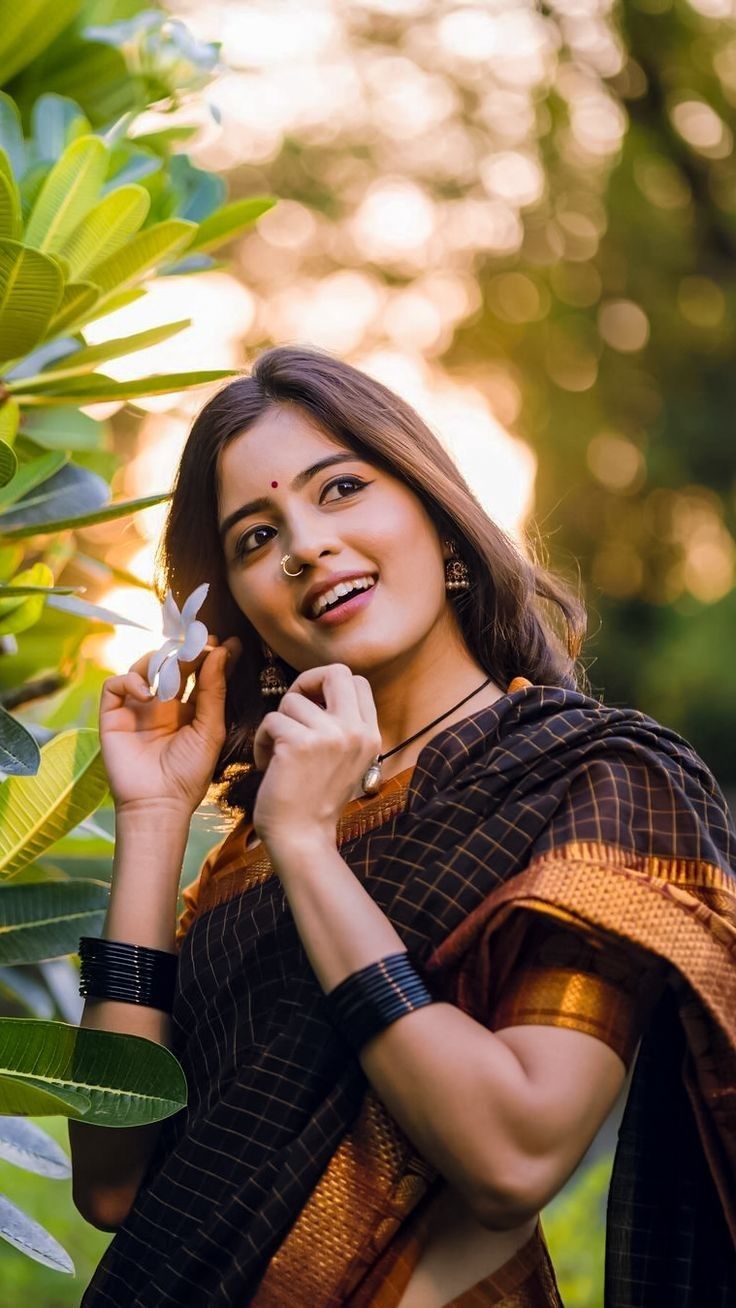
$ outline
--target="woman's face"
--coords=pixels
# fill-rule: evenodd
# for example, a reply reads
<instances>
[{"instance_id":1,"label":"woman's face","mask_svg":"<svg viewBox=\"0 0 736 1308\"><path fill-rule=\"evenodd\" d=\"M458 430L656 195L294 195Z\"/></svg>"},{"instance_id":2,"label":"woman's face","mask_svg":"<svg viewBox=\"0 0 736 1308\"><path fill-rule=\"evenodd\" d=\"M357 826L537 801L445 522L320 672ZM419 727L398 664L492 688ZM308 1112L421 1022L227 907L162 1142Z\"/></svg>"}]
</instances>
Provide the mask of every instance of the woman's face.
<instances>
[{"instance_id":1,"label":"woman's face","mask_svg":"<svg viewBox=\"0 0 736 1308\"><path fill-rule=\"evenodd\" d=\"M345 662L355 674L369 675L391 665L406 673L427 642L445 642L455 626L444 588L443 544L423 505L406 484L363 459L324 432L296 406L274 407L222 451L218 464L219 522L229 587L238 606L272 650L298 671L332 662ZM376 584L336 621L315 619L304 607L309 590L341 574L374 577ZM341 455L341 462L305 475L315 463ZM280 561L288 553L286 567L299 576L286 576ZM255 509L249 502L263 497L269 504Z\"/></svg>"}]
</instances>

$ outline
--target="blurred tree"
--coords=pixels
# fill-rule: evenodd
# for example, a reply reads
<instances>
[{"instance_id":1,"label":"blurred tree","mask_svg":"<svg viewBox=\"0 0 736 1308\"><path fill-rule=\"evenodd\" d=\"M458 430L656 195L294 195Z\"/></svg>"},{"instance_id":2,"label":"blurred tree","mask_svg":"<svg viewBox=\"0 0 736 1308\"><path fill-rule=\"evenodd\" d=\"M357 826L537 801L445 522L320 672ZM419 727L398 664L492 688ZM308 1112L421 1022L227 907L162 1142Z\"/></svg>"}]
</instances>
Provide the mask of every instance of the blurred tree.
<instances>
[{"instance_id":1,"label":"blurred tree","mask_svg":"<svg viewBox=\"0 0 736 1308\"><path fill-rule=\"evenodd\" d=\"M482 392L501 422L527 440L538 457L536 517L555 566L582 580L592 613L587 662L591 684L611 703L632 703L688 734L725 783L736 785L736 766L727 742L736 722L736 681L722 667L734 627L734 467L731 432L736 324L736 20L730 0L626 0L622 3L510 0L492 6L448 0L357 1L301 14L286 0L272 6L251 0L225 102L272 106L266 121L239 108L251 131L248 153L225 141L219 156L239 186L241 160L261 151L263 180L283 202L239 248L240 267L262 304L248 346L286 339L312 340L362 362L390 349L424 361ZM309 70L285 35L285 17L312 53Z\"/></svg>"}]
</instances>

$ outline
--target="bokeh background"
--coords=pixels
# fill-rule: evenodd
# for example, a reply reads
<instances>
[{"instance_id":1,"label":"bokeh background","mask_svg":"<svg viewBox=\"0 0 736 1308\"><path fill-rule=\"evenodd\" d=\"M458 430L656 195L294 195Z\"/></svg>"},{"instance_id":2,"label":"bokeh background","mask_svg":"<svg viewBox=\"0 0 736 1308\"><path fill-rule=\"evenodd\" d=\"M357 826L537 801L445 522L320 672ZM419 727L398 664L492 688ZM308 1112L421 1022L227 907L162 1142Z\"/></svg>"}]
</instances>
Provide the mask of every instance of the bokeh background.
<instances>
[{"instance_id":1,"label":"bokeh background","mask_svg":"<svg viewBox=\"0 0 736 1308\"><path fill-rule=\"evenodd\" d=\"M736 684L730 651L734 642L734 345L736 334L736 17L732 0L561 0L542 6L523 0L262 0L194 0L175 9L202 39L219 39L228 69L207 90L223 120L206 122L189 155L201 166L226 173L232 195L273 192L281 202L231 249L227 268L155 288L144 325L188 312L196 322L187 334L150 352L152 371L176 365L243 366L267 344L296 341L325 347L364 367L414 401L451 448L487 508L510 529L529 528L559 570L581 581L592 617L585 661L592 686L610 703L634 704L688 735L727 786L735 785ZM131 454L118 486L131 494L167 487L192 415L203 399L201 390L173 402L166 396L119 416L115 425ZM118 526L96 529L125 563L147 576L165 509L152 509L122 538ZM140 308L104 319L105 335L142 323ZM119 636L103 649L120 666L138 644ZM130 594L113 597L121 604L141 603Z\"/></svg>"},{"instance_id":2,"label":"bokeh background","mask_svg":"<svg viewBox=\"0 0 736 1308\"><path fill-rule=\"evenodd\" d=\"M185 148L194 165L226 177L231 198L272 193L280 201L202 273L157 278L145 299L91 324L86 338L94 344L189 315L194 324L174 340L105 368L113 378L192 368L243 368L269 344L298 342L328 348L380 378L415 404L455 457L490 514L582 588L591 616L584 661L592 688L610 704L632 704L682 732L696 745L729 793L736 791L736 729L733 410L736 399L736 4L731 0L478 0L187 0L169 7L201 41L220 41L223 67L200 94L172 114L152 111L134 125L139 133L197 125ZM0 1305L16 1305L27 1292L47 1308L75 1304L107 1239L74 1215L67 1183L41 1181L1 1164L0 1184L64 1242L77 1263L77 1278L62 1278L0 1243ZM115 496L131 498L168 490L192 417L209 393L201 389L89 410L109 424ZM602 1303L602 1223L614 1120L547 1215L546 1227L567 1308L595 1308ZM151 593L125 576L149 583L166 504L77 533L119 579L68 560L63 579L88 586L87 597L155 627L160 609ZM86 693L110 670L121 670L156 642L134 628L95 628L81 646ZM219 837L207 813L193 828L186 875ZM47 1121L45 1127L65 1140L64 1123Z\"/></svg>"}]
</instances>

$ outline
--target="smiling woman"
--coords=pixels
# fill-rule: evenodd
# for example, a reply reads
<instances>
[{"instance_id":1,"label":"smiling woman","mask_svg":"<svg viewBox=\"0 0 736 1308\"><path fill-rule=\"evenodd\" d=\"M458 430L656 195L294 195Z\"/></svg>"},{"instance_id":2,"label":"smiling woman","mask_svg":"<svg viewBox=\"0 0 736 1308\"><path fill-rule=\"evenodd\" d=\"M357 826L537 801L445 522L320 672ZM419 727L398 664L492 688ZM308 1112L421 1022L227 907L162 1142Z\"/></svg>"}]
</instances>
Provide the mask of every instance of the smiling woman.
<instances>
[{"instance_id":1,"label":"smiling woman","mask_svg":"<svg viewBox=\"0 0 736 1308\"><path fill-rule=\"evenodd\" d=\"M421 641L417 656L424 665L439 657L433 682L458 680L449 665L459 657L467 690L483 669L499 688L519 674L538 684L577 687L579 674L575 664L584 628L583 606L557 579L525 557L484 511L445 450L410 406L376 381L323 353L282 347L261 355L251 375L227 386L201 411L183 454L159 559L173 591L186 596L206 579L212 584L202 616L210 631L239 637L244 649L228 689L228 739L215 768L214 782L225 778L222 795L235 807L250 810L259 781L251 772L253 736L264 711L259 679L265 667L276 667L284 689L301 669L343 659L370 679L374 692L384 696L381 736L389 746L404 738L405 685L383 694L382 684L396 686L396 672L411 676L404 651ZM349 623L339 610L313 624L300 610L308 588L329 587L338 571L377 578L370 625ZM457 553L469 571L469 586L445 604L442 561ZM298 581L285 580L279 561L289 551L288 571L303 567ZM434 690L417 690L430 710L436 701ZM421 719L422 703L406 719ZM428 551L435 561L434 575L427 567ZM339 463L342 475L328 474Z\"/></svg>"},{"instance_id":2,"label":"smiling woman","mask_svg":"<svg viewBox=\"0 0 736 1308\"><path fill-rule=\"evenodd\" d=\"M607 1304L677 1302L688 1308L717 1308L736 1293L731 1245L736 1223L732 1086L736 1077L734 832L717 784L686 742L635 711L607 708L580 690L576 665L584 625L579 601L515 547L486 515L439 442L402 399L351 367L318 352L279 347L210 401L195 422L181 460L160 555L164 579L178 600L210 583L200 615L215 637L191 665L196 685L189 699L152 703L144 677L148 656L104 684L100 734L118 819L113 894L100 952L110 951L111 980L88 999L84 1024L137 1032L171 1046L186 1068L189 1106L154 1132L122 1134L71 1123L77 1204L93 1223L117 1230L82 1305L310 1305L314 1308L561 1308L538 1215L575 1168L634 1068L609 1201ZM175 891L191 816L212 782L237 823L206 859L174 933ZM115 982L131 946L140 963L134 1013L127 1018ZM154 1000L156 975L169 976L179 951L171 1021ZM670 1256L673 1243L691 1252L688 1266Z\"/></svg>"}]
</instances>

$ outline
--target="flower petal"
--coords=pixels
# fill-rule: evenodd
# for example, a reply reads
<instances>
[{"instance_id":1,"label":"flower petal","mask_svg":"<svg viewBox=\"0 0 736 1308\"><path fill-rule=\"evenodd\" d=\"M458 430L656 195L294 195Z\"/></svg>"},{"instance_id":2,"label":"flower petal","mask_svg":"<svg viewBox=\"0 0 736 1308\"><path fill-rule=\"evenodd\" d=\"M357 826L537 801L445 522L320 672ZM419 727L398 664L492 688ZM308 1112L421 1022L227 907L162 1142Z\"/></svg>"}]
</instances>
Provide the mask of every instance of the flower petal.
<instances>
[{"instance_id":1,"label":"flower petal","mask_svg":"<svg viewBox=\"0 0 736 1308\"><path fill-rule=\"evenodd\" d=\"M182 606L181 615L182 626L186 629L189 625L194 620L199 609L204 602L210 587L210 583L204 582L191 593Z\"/></svg>"},{"instance_id":2,"label":"flower petal","mask_svg":"<svg viewBox=\"0 0 736 1308\"><path fill-rule=\"evenodd\" d=\"M160 669L157 693L159 700L166 701L175 698L179 691L181 683L181 674L177 654L171 654Z\"/></svg>"},{"instance_id":3,"label":"flower petal","mask_svg":"<svg viewBox=\"0 0 736 1308\"><path fill-rule=\"evenodd\" d=\"M201 621L193 621L188 626L183 640L179 649L178 658L183 662L194 660L204 648L208 638L208 632L206 627Z\"/></svg>"},{"instance_id":4,"label":"flower petal","mask_svg":"<svg viewBox=\"0 0 736 1308\"><path fill-rule=\"evenodd\" d=\"M164 642L160 648L152 654L149 660L147 672L147 678L150 686L152 686L156 675L167 657L171 651L179 647L179 641L171 639Z\"/></svg>"},{"instance_id":5,"label":"flower petal","mask_svg":"<svg viewBox=\"0 0 736 1308\"><path fill-rule=\"evenodd\" d=\"M163 613L163 634L168 637L173 638L180 638L183 634L183 628L181 615L172 593L170 589L167 589L162 607Z\"/></svg>"}]
</instances>

